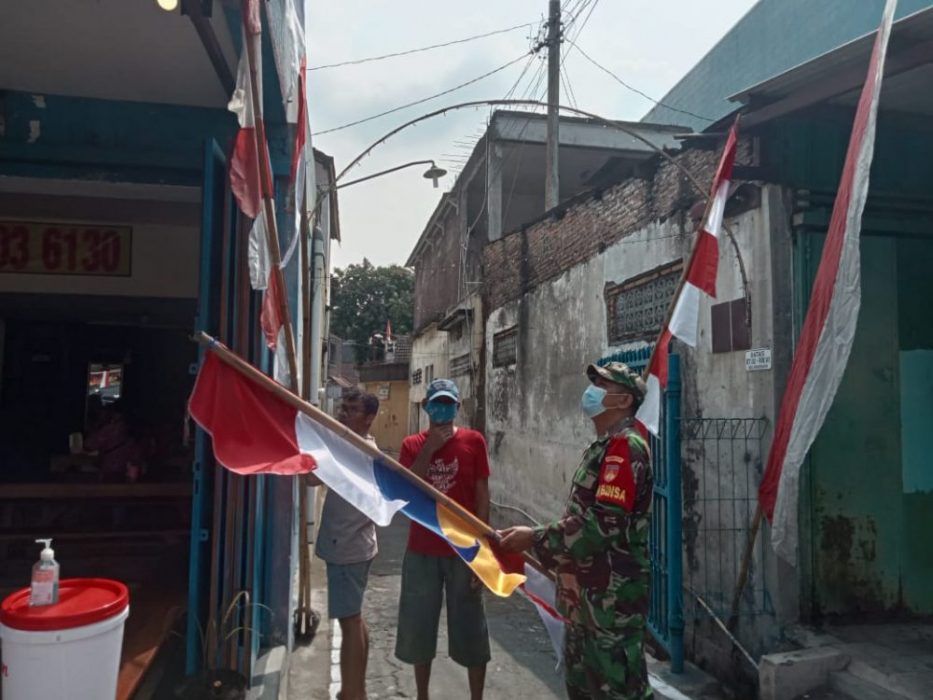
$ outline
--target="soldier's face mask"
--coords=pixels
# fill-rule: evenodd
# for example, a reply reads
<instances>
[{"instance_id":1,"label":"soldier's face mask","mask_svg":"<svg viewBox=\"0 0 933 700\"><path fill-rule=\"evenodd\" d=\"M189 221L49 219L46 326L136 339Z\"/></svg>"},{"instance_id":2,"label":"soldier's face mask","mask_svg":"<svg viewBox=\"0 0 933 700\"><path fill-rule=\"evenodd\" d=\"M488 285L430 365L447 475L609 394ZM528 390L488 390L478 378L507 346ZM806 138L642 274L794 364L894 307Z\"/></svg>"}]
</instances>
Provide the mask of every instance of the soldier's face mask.
<instances>
[{"instance_id":1,"label":"soldier's face mask","mask_svg":"<svg viewBox=\"0 0 933 700\"><path fill-rule=\"evenodd\" d=\"M590 385L584 392L581 401L581 406L584 413L588 418L593 418L612 408L624 408L620 405L605 406L604 401L607 396L631 396L626 392L609 392L604 388L594 385Z\"/></svg>"},{"instance_id":2,"label":"soldier's face mask","mask_svg":"<svg viewBox=\"0 0 933 700\"><path fill-rule=\"evenodd\" d=\"M608 392L604 389L595 385L591 384L584 392L581 399L581 407L585 415L591 419L599 415L607 410L603 403L603 401Z\"/></svg>"}]
</instances>

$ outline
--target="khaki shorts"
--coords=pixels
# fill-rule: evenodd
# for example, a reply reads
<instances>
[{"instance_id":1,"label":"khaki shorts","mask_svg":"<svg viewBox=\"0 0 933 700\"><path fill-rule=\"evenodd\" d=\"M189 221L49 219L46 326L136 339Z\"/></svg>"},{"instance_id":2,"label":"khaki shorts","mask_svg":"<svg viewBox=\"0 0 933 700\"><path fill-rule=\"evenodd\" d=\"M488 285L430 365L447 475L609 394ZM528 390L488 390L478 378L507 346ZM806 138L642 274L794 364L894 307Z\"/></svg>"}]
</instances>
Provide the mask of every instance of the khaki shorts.
<instances>
[{"instance_id":1,"label":"khaki shorts","mask_svg":"<svg viewBox=\"0 0 933 700\"><path fill-rule=\"evenodd\" d=\"M473 573L458 556L430 556L407 551L404 557L395 655L398 659L409 664L426 664L435 658L439 620L443 600L446 595L449 657L457 663L468 668L485 665L490 659L490 650L483 598L482 585L474 591L471 585Z\"/></svg>"}]
</instances>

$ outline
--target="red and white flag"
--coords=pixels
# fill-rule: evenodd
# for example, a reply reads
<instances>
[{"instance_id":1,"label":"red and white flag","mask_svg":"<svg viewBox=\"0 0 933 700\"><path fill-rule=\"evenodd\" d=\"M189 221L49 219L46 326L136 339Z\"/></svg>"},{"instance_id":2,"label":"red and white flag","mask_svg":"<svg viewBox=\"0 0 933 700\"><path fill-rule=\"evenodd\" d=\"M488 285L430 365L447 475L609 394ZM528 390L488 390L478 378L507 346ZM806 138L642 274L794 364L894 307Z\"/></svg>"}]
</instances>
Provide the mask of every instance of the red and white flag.
<instances>
[{"instance_id":1,"label":"red and white flag","mask_svg":"<svg viewBox=\"0 0 933 700\"><path fill-rule=\"evenodd\" d=\"M262 170L260 166L260 158L266 158L268 164L268 153L265 148L261 154L256 142L265 143L265 133L261 114L257 114L254 109L248 52L246 46L251 34L259 32L258 3L244 3L243 47L239 61L236 86L227 108L237 116L239 129L236 135L229 166L230 188L242 213L254 221L249 234L248 263L252 289L263 290L267 288L270 274L267 229L263 200ZM255 68L260 104L262 100L262 64L261 51L257 51Z\"/></svg>"},{"instance_id":2,"label":"red and white flag","mask_svg":"<svg viewBox=\"0 0 933 700\"><path fill-rule=\"evenodd\" d=\"M869 187L869 175L874 149L877 113L885 60L897 0L888 0L876 38L867 76L857 108L845 162L821 259L816 275L808 310L781 405L766 469L759 491L759 505L772 524L772 542L778 554L791 563L796 561L799 478L801 464L824 422L842 379L854 340L860 304L860 263L859 242L862 216Z\"/></svg>"},{"instance_id":3,"label":"red and white flag","mask_svg":"<svg viewBox=\"0 0 933 700\"><path fill-rule=\"evenodd\" d=\"M637 420L648 430L656 435L660 433L660 409L662 392L667 383L667 372L670 340L675 337L692 347L697 345L701 293L715 299L719 252L719 240L726 203L728 198L737 146L737 129L734 124L729 133L713 182L708 213L697 238L670 321L660 334L652 359L647 380L647 394L637 413Z\"/></svg>"},{"instance_id":4,"label":"red and white flag","mask_svg":"<svg viewBox=\"0 0 933 700\"><path fill-rule=\"evenodd\" d=\"M265 5L270 29L270 35L287 121L294 126L290 175L290 187L293 193L294 215L294 234L288 247L282 257L282 268L288 265L297 248L302 216L307 217L309 222L314 208L314 163L311 141L307 84L309 0L268 0ZM297 9L300 2L302 13Z\"/></svg>"}]
</instances>

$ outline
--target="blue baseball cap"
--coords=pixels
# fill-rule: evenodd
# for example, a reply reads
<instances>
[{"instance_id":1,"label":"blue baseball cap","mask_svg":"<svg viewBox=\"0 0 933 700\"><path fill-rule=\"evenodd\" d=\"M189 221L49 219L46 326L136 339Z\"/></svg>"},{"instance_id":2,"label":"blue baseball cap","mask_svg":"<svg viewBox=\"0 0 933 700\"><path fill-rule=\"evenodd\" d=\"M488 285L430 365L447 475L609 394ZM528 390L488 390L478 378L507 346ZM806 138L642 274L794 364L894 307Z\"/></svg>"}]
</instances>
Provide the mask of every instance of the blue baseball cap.
<instances>
[{"instance_id":1,"label":"blue baseball cap","mask_svg":"<svg viewBox=\"0 0 933 700\"><path fill-rule=\"evenodd\" d=\"M452 380L440 378L432 381L429 385L426 391L426 401L430 402L435 399L445 397L459 403L459 391L456 384Z\"/></svg>"}]
</instances>

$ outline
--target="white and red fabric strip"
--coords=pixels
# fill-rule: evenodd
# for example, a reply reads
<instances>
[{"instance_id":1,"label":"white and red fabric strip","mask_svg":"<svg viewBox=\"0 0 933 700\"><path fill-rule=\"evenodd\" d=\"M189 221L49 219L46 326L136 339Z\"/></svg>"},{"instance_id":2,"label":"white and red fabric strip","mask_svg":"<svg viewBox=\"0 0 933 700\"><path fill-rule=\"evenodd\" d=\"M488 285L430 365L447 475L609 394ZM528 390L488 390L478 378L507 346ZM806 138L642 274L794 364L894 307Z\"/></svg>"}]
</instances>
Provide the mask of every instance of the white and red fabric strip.
<instances>
[{"instance_id":1,"label":"white and red fabric strip","mask_svg":"<svg viewBox=\"0 0 933 700\"><path fill-rule=\"evenodd\" d=\"M692 347L697 345L701 294L715 299L719 252L719 238L730 186L737 145L737 129L734 124L729 132L713 182L707 214L699 233L692 252L680 291L667 327L660 333L649 371L646 397L639 409L637 419L645 428L656 435L660 434L660 415L661 395L667 383L667 365L670 340L675 337Z\"/></svg>"},{"instance_id":2,"label":"white and red fabric strip","mask_svg":"<svg viewBox=\"0 0 933 700\"><path fill-rule=\"evenodd\" d=\"M557 595L555 582L530 565L526 563L523 570L527 580L518 590L533 603L544 625L559 663L563 656L564 639L566 619L557 610Z\"/></svg>"},{"instance_id":3,"label":"white and red fabric strip","mask_svg":"<svg viewBox=\"0 0 933 700\"><path fill-rule=\"evenodd\" d=\"M777 553L788 562L795 563L798 543L798 501L800 468L827 415L843 376L853 344L860 305L860 265L859 242L862 216L869 188L869 173L873 156L878 106L887 48L897 0L888 0L876 38L866 80L859 100L844 166L820 263L817 271L809 306L776 423L775 433L765 473L759 491L759 505L772 523L772 542Z\"/></svg>"}]
</instances>

